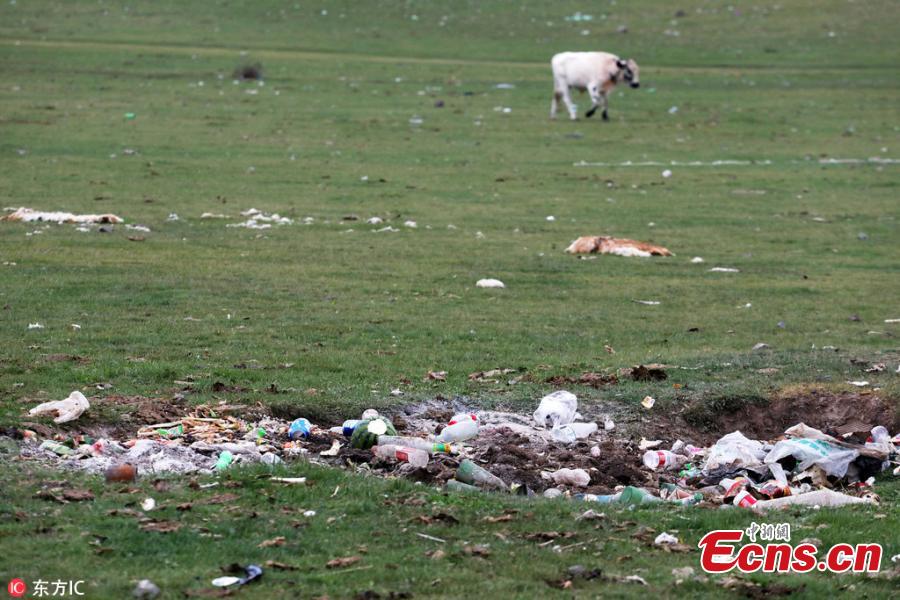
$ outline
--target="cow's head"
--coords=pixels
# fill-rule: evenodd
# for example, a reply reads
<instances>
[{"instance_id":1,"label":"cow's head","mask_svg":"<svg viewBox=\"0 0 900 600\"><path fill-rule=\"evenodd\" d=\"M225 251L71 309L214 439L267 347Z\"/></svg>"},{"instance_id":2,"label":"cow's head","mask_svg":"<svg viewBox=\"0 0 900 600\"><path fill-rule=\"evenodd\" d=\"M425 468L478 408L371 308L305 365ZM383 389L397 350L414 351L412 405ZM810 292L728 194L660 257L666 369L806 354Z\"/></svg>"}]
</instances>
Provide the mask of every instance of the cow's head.
<instances>
[{"instance_id":1,"label":"cow's head","mask_svg":"<svg viewBox=\"0 0 900 600\"><path fill-rule=\"evenodd\" d=\"M637 88L640 86L639 77L639 68L636 62L632 59L623 60L618 58L617 62L617 66L619 69L619 75L633 88Z\"/></svg>"}]
</instances>

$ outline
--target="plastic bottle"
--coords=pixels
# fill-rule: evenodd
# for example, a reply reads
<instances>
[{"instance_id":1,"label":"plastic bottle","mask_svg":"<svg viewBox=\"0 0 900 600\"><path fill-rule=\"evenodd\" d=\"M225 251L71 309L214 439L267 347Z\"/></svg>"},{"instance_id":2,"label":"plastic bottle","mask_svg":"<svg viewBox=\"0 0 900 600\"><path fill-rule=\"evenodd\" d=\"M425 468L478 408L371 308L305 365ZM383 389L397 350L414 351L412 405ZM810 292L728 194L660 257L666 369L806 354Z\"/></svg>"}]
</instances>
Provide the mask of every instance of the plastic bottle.
<instances>
[{"instance_id":1,"label":"plastic bottle","mask_svg":"<svg viewBox=\"0 0 900 600\"><path fill-rule=\"evenodd\" d=\"M380 458L395 459L403 462L407 462L414 467L421 468L427 465L430 457L428 452L419 449L394 445L378 445L372 447L372 452Z\"/></svg>"},{"instance_id":2,"label":"plastic bottle","mask_svg":"<svg viewBox=\"0 0 900 600\"><path fill-rule=\"evenodd\" d=\"M646 467L655 470L674 470L685 461L679 459L678 455L666 450L652 450L646 452L643 457L643 462Z\"/></svg>"},{"instance_id":3,"label":"plastic bottle","mask_svg":"<svg viewBox=\"0 0 900 600\"><path fill-rule=\"evenodd\" d=\"M503 490L508 490L507 486L502 480L476 464L470 460L466 459L461 462L457 471L457 479L465 483Z\"/></svg>"},{"instance_id":4,"label":"plastic bottle","mask_svg":"<svg viewBox=\"0 0 900 600\"><path fill-rule=\"evenodd\" d=\"M311 430L311 424L306 418L298 418L291 423L288 430L288 436L290 440L296 440L300 438L308 438Z\"/></svg>"},{"instance_id":5,"label":"plastic bottle","mask_svg":"<svg viewBox=\"0 0 900 600\"><path fill-rule=\"evenodd\" d=\"M448 423L448 425L454 425L454 424L466 421L473 421L477 422L477 416L472 413L459 413L454 415Z\"/></svg>"},{"instance_id":6,"label":"plastic bottle","mask_svg":"<svg viewBox=\"0 0 900 600\"><path fill-rule=\"evenodd\" d=\"M46 440L40 445L40 449L48 450L57 454L61 456L67 456L72 454L73 450L69 447L65 445L55 441L51 440Z\"/></svg>"},{"instance_id":7,"label":"plastic bottle","mask_svg":"<svg viewBox=\"0 0 900 600\"><path fill-rule=\"evenodd\" d=\"M644 489L631 486L627 486L620 493L616 502L629 505L657 502L662 500Z\"/></svg>"},{"instance_id":8,"label":"plastic bottle","mask_svg":"<svg viewBox=\"0 0 900 600\"><path fill-rule=\"evenodd\" d=\"M226 451L221 452L216 463L214 467L216 471L222 471L228 468L232 464L234 457L231 452L226 450Z\"/></svg>"},{"instance_id":9,"label":"plastic bottle","mask_svg":"<svg viewBox=\"0 0 900 600\"><path fill-rule=\"evenodd\" d=\"M342 434L346 437L351 437L355 428L361 421L360 419L355 419L353 420L348 420L344 421L340 429Z\"/></svg>"},{"instance_id":10,"label":"plastic bottle","mask_svg":"<svg viewBox=\"0 0 900 600\"><path fill-rule=\"evenodd\" d=\"M455 479L451 479L446 481L445 487L447 490L461 492L480 492L481 490L476 486L464 483Z\"/></svg>"},{"instance_id":11,"label":"plastic bottle","mask_svg":"<svg viewBox=\"0 0 900 600\"><path fill-rule=\"evenodd\" d=\"M437 443L421 438L400 436L378 435L378 445L391 445L404 446L419 449L427 452L431 454L442 453L450 453L454 450L451 445L447 443Z\"/></svg>"},{"instance_id":12,"label":"plastic bottle","mask_svg":"<svg viewBox=\"0 0 900 600\"><path fill-rule=\"evenodd\" d=\"M467 419L460 421L452 421L449 425L444 428L437 439L442 442L459 442L473 438L478 435L478 425L477 420Z\"/></svg>"}]
</instances>

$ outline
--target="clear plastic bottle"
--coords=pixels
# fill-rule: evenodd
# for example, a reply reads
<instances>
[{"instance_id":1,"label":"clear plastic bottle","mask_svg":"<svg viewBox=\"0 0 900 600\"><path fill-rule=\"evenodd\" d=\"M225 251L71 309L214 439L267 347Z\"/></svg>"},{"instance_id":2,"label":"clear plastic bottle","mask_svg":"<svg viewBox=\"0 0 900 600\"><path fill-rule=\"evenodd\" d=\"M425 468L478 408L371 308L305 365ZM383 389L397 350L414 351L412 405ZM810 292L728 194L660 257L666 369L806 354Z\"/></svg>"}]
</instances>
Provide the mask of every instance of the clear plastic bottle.
<instances>
[{"instance_id":1,"label":"clear plastic bottle","mask_svg":"<svg viewBox=\"0 0 900 600\"><path fill-rule=\"evenodd\" d=\"M428 464L430 456L426 451L419 449L388 444L372 446L372 452L377 456L381 458L398 460L403 462L407 462L411 465L418 468L424 467Z\"/></svg>"},{"instance_id":2,"label":"clear plastic bottle","mask_svg":"<svg viewBox=\"0 0 900 600\"><path fill-rule=\"evenodd\" d=\"M686 461L682 458L672 452L664 450L654 451L656 450L646 451L643 457L643 462L646 467L655 470L672 470L677 468Z\"/></svg>"},{"instance_id":3,"label":"clear plastic bottle","mask_svg":"<svg viewBox=\"0 0 900 600\"><path fill-rule=\"evenodd\" d=\"M449 453L453 451L452 447L447 443L438 443L423 438L399 436L378 435L378 445L394 445L419 449L427 452L431 454L440 453Z\"/></svg>"}]
</instances>

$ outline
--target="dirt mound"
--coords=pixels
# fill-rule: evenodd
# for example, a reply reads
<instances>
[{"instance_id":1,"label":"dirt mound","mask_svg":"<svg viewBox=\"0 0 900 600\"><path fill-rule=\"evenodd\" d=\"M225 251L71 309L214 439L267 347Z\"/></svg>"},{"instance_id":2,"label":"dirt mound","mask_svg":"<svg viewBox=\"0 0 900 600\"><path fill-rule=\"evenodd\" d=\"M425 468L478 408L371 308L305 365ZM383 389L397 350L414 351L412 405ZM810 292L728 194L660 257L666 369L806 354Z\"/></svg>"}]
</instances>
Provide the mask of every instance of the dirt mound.
<instances>
[{"instance_id":1,"label":"dirt mound","mask_svg":"<svg viewBox=\"0 0 900 600\"><path fill-rule=\"evenodd\" d=\"M713 437L739 430L748 437L756 439L773 439L783 434L785 429L801 422L836 436L853 431L867 431L876 425L884 425L890 431L896 431L900 426L900 417L893 403L870 391L851 391L830 389L823 386L794 386L781 391L770 399L758 399L695 403L687 408L677 420L682 420L683 424L671 423L672 430L690 439L693 432L698 440L706 442Z\"/></svg>"}]
</instances>

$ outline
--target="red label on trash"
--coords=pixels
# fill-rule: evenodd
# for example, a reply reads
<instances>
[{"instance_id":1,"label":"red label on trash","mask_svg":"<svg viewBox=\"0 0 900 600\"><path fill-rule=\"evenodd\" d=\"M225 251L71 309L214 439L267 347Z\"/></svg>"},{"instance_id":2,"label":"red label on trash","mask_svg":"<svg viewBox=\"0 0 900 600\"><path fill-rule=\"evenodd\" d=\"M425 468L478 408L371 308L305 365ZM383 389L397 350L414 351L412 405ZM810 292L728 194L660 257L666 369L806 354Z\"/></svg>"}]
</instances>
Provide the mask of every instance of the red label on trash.
<instances>
[{"instance_id":1,"label":"red label on trash","mask_svg":"<svg viewBox=\"0 0 900 600\"><path fill-rule=\"evenodd\" d=\"M27 591L27 586L24 580L16 578L9 581L8 586L8 592L10 596L18 598L19 597L23 597Z\"/></svg>"},{"instance_id":2,"label":"red label on trash","mask_svg":"<svg viewBox=\"0 0 900 600\"><path fill-rule=\"evenodd\" d=\"M734 503L738 506L746 508L750 508L757 503L756 499L746 491L743 491L735 497Z\"/></svg>"},{"instance_id":3,"label":"red label on trash","mask_svg":"<svg viewBox=\"0 0 900 600\"><path fill-rule=\"evenodd\" d=\"M401 449L397 449L395 453L396 458L401 461L408 462L409 460L409 455L407 451Z\"/></svg>"}]
</instances>

